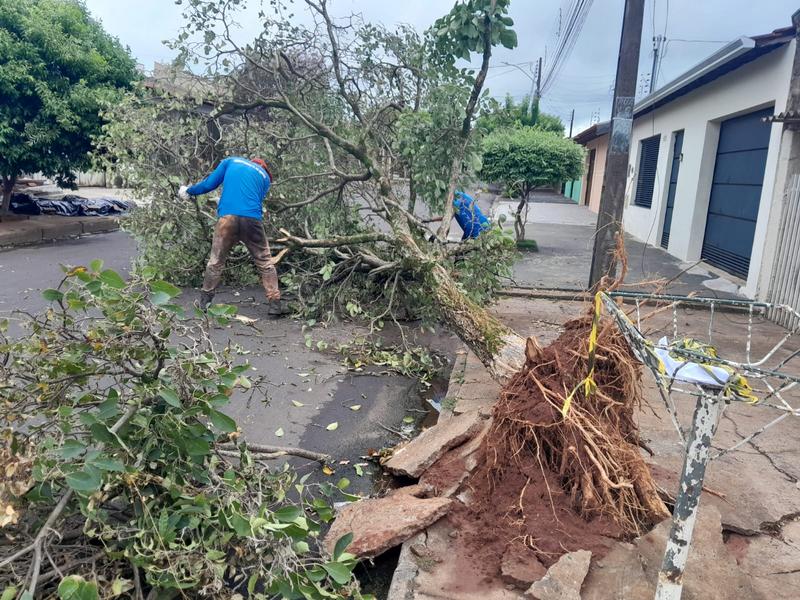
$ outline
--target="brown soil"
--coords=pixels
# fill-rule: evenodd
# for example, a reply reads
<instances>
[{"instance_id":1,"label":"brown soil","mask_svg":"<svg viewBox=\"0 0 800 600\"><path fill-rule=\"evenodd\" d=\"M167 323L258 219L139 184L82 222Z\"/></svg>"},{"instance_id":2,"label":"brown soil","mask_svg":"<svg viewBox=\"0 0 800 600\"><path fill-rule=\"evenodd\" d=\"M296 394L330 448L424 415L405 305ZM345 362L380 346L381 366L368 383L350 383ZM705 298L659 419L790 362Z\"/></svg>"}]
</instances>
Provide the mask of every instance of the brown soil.
<instances>
[{"instance_id":1,"label":"brown soil","mask_svg":"<svg viewBox=\"0 0 800 600\"><path fill-rule=\"evenodd\" d=\"M484 582L499 578L504 555L517 557L528 555L548 567L565 553L581 549L590 550L596 558L604 555L615 541L644 533L668 514L639 450L634 411L641 399L639 362L633 358L624 339L611 322L599 321L594 378L598 388L586 397L581 383L590 368L588 341L593 319L589 316L568 322L562 335L546 348L540 348L533 339L528 342L526 365L502 391L493 411L493 423L475 455L477 466L459 488L461 502L448 518L458 532L458 546L465 551ZM458 447L438 461L424 476L425 482L440 491L453 487L463 475L464 459L457 460ZM565 419L560 413L565 397L575 388L571 408Z\"/></svg>"}]
</instances>

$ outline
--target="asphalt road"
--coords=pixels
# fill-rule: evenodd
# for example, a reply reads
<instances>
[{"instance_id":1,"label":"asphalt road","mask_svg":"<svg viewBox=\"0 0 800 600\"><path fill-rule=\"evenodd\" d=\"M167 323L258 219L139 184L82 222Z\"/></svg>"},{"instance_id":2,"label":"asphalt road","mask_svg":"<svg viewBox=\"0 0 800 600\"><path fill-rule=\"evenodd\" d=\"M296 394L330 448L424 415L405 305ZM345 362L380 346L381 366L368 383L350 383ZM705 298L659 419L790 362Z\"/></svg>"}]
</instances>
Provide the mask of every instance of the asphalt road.
<instances>
[{"instance_id":1,"label":"asphalt road","mask_svg":"<svg viewBox=\"0 0 800 600\"><path fill-rule=\"evenodd\" d=\"M212 340L221 345L234 341L249 352L247 358L254 370L253 375L264 375L269 382L267 395L253 397L235 396L227 412L239 423L244 438L255 443L296 446L332 454L336 473L329 478L334 482L343 476L351 480L354 491L369 492L378 469L372 464L361 467L362 476L357 475L355 466L370 448L378 449L396 444L401 438L386 429L401 430L404 417L412 416L419 423L426 417L422 410L427 406L418 382L397 375L378 372L350 372L344 367L341 356L332 351L320 352L306 348L302 322L286 318L275 319L267 316L260 289L221 290L216 301L239 305L239 313L257 319L253 325L237 323L212 330ZM41 290L57 286L62 276L60 265L87 265L93 258L103 258L106 267L127 275L136 250L134 241L122 231L43 246L21 248L0 252L0 317L16 309L37 313L48 305L41 295ZM344 323L315 327L311 332L315 340L324 339L330 343L350 341L358 331L353 325ZM456 339L449 335L436 335L434 343L446 350L455 348ZM197 290L185 290L181 300L188 305L196 298ZM326 427L335 422L339 426L330 432Z\"/></svg>"}]
</instances>

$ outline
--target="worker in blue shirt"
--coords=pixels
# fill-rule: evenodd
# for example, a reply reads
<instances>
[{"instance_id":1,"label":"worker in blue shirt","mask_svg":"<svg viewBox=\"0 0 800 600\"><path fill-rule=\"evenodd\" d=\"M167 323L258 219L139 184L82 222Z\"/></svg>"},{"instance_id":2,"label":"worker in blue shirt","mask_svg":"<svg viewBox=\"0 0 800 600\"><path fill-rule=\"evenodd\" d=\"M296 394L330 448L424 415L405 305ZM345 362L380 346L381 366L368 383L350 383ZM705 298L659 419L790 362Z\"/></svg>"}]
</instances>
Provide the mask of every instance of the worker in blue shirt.
<instances>
[{"instance_id":1,"label":"worker in blue shirt","mask_svg":"<svg viewBox=\"0 0 800 600\"><path fill-rule=\"evenodd\" d=\"M491 225L487 217L483 214L474 198L460 190L455 192L453 202L455 219L463 231L462 240L473 238L477 238L482 232L490 228Z\"/></svg>"},{"instance_id":2,"label":"worker in blue shirt","mask_svg":"<svg viewBox=\"0 0 800 600\"><path fill-rule=\"evenodd\" d=\"M211 252L205 271L199 304L206 309L213 299L215 291L220 282L229 251L238 242L244 243L253 258L261 277L267 300L274 303L280 300L277 274L262 224L262 203L271 186L272 176L265 161L258 158L251 160L240 157L227 157L202 181L189 187L181 186L179 196L185 199L210 192L222 185L222 192L217 209L218 220L213 235Z\"/></svg>"}]
</instances>

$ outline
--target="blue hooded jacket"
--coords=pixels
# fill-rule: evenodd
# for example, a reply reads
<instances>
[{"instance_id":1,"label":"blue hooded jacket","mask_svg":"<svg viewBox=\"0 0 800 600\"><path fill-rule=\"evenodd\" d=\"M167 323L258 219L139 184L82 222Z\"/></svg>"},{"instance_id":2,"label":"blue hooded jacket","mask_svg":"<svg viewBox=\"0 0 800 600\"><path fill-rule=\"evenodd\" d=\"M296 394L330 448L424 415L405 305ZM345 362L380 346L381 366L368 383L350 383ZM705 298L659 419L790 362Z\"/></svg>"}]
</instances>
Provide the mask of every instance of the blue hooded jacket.
<instances>
[{"instance_id":1,"label":"blue hooded jacket","mask_svg":"<svg viewBox=\"0 0 800 600\"><path fill-rule=\"evenodd\" d=\"M482 212L474 199L467 194L461 191L455 191L453 203L455 211L455 219L463 231L462 240L470 238L476 238L485 230L491 227L489 220Z\"/></svg>"},{"instance_id":2,"label":"blue hooded jacket","mask_svg":"<svg viewBox=\"0 0 800 600\"><path fill-rule=\"evenodd\" d=\"M223 188L217 209L217 216L234 215L262 220L262 203L271 186L271 180L265 169L245 158L239 157L227 157L204 180L188 188L187 193L191 195L200 195L213 191L222 184Z\"/></svg>"}]
</instances>

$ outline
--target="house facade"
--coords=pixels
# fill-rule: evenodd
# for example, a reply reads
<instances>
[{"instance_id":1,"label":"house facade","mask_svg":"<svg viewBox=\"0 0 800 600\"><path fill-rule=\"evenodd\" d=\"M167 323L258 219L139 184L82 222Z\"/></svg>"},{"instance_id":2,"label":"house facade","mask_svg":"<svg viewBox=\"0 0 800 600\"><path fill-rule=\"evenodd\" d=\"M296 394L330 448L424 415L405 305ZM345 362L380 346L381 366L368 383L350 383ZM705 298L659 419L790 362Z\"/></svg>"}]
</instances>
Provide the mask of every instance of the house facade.
<instances>
[{"instance_id":1,"label":"house facade","mask_svg":"<svg viewBox=\"0 0 800 600\"><path fill-rule=\"evenodd\" d=\"M595 213L599 211L600 201L608 144L609 121L595 124L572 138L572 139L586 148L585 161L581 183L581 194L578 200L579 204L588 206Z\"/></svg>"},{"instance_id":2,"label":"house facade","mask_svg":"<svg viewBox=\"0 0 800 600\"><path fill-rule=\"evenodd\" d=\"M738 284L740 293L751 298L768 299L787 180L793 174L788 166L791 148L787 141L787 129L780 116L786 111L795 63L795 31L792 26L766 35L736 39L687 72L635 104L624 216L626 232L689 263L700 261ZM598 210L602 173L598 181L596 173L592 178L589 207ZM608 133L585 142L588 151L607 146Z\"/></svg>"}]
</instances>

